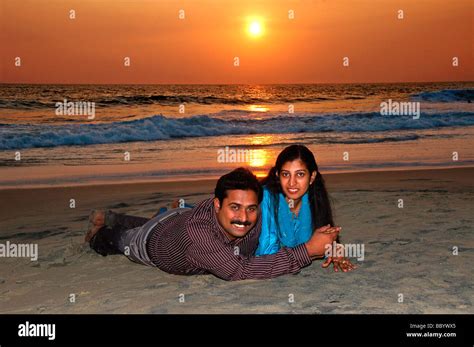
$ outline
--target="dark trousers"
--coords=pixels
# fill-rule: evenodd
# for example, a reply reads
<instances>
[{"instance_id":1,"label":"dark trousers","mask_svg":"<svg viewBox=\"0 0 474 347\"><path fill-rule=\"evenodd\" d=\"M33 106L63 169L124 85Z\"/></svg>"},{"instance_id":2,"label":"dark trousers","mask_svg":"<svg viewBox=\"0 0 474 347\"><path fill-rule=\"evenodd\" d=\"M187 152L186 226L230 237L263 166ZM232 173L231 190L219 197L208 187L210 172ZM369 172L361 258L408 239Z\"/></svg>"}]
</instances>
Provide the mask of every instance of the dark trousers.
<instances>
[{"instance_id":1,"label":"dark trousers","mask_svg":"<svg viewBox=\"0 0 474 347\"><path fill-rule=\"evenodd\" d=\"M123 241L124 239L124 233L128 230L140 227L151 219L128 215L110 211L106 211L105 226L98 231L90 241L90 247L103 256L123 253L124 247Z\"/></svg>"}]
</instances>

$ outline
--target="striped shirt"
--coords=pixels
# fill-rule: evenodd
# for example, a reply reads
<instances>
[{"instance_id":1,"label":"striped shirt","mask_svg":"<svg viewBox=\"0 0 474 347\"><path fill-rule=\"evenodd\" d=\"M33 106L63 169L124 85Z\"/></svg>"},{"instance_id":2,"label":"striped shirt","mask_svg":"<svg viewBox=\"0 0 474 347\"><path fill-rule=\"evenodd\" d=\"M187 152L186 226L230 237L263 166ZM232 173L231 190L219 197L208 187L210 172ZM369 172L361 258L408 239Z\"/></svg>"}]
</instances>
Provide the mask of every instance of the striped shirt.
<instances>
[{"instance_id":1,"label":"striped shirt","mask_svg":"<svg viewBox=\"0 0 474 347\"><path fill-rule=\"evenodd\" d=\"M172 216L155 226L151 233L147 246L148 255L153 263L160 269L169 273L182 275L211 274L225 280L261 279L272 278L285 274L299 272L301 268L310 264L311 260L304 244L291 248L283 247L277 253L258 257L254 256L257 248L261 227L261 219L259 218L257 223L244 237L231 240L227 237L224 230L219 223L216 215L212 198L200 202L195 208L178 215Z\"/></svg>"}]
</instances>

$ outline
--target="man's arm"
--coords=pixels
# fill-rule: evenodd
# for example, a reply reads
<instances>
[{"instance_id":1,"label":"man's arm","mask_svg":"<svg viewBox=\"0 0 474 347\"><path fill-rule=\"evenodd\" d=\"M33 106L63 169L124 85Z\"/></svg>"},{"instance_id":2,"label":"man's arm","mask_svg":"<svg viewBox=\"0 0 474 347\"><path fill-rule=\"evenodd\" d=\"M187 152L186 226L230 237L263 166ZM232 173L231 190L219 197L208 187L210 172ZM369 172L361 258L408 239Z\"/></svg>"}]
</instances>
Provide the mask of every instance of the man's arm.
<instances>
[{"instance_id":1,"label":"man's arm","mask_svg":"<svg viewBox=\"0 0 474 347\"><path fill-rule=\"evenodd\" d=\"M197 225L193 228L201 230L199 237L192 240L193 242L187 251L187 259L196 266L205 270L224 280L263 279L273 278L281 275L298 272L304 267L311 263L311 259L304 244L291 248L284 247L274 254L257 257L246 257L239 255L235 255L233 246L225 244L215 236L212 230L212 224L206 221L198 221L199 225Z\"/></svg>"},{"instance_id":2,"label":"man's arm","mask_svg":"<svg viewBox=\"0 0 474 347\"><path fill-rule=\"evenodd\" d=\"M332 243L338 239L339 232L343 229L340 227L331 227L328 223L328 225L316 229L309 241L305 243L306 249L312 260L325 257L326 246L328 245L332 246Z\"/></svg>"}]
</instances>

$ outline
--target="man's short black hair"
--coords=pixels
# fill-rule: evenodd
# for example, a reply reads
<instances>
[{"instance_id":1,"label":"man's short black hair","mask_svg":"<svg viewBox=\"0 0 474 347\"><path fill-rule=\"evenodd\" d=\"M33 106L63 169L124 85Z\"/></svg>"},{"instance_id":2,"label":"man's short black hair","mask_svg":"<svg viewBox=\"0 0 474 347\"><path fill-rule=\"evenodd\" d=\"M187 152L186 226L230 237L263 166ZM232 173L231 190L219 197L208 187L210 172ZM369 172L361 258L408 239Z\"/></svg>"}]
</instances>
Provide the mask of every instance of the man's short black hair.
<instances>
[{"instance_id":1,"label":"man's short black hair","mask_svg":"<svg viewBox=\"0 0 474 347\"><path fill-rule=\"evenodd\" d=\"M227 196L227 190L251 190L255 192L258 198L258 203L260 204L262 200L263 196L262 188L256 176L249 170L245 168L241 167L236 169L225 175L221 176L217 182L215 189L215 196L219 201L222 206L223 201Z\"/></svg>"}]
</instances>

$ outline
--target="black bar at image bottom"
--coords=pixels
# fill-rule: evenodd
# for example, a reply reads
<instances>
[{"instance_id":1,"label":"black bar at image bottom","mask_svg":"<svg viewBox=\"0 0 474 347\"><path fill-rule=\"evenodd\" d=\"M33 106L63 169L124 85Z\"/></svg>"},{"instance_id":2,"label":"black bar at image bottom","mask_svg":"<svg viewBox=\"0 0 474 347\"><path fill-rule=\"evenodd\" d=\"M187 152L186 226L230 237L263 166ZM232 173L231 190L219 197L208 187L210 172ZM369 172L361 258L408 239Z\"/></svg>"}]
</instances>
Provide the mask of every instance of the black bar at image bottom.
<instances>
[{"instance_id":1,"label":"black bar at image bottom","mask_svg":"<svg viewBox=\"0 0 474 347\"><path fill-rule=\"evenodd\" d=\"M137 345L161 343L174 344L244 344L248 343L267 344L313 344L317 343L338 344L377 344L381 343L398 344L419 344L472 345L473 339L472 326L473 328L473 315L387 315L0 315L1 332L0 346L37 344L46 345L69 344L130 344Z\"/></svg>"}]
</instances>

